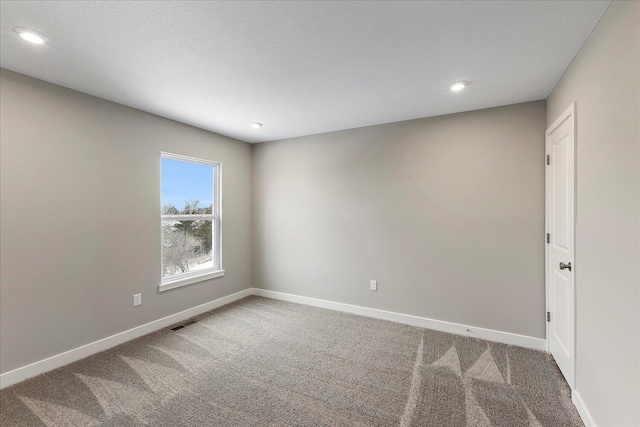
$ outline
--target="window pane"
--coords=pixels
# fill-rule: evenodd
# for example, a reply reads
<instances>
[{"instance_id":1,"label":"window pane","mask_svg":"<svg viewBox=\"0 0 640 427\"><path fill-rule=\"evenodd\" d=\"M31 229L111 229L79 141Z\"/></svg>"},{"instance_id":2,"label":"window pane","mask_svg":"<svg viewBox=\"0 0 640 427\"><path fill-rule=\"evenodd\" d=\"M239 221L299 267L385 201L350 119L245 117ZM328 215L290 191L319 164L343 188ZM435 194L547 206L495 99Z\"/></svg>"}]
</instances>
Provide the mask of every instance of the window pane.
<instances>
[{"instance_id":1,"label":"window pane","mask_svg":"<svg viewBox=\"0 0 640 427\"><path fill-rule=\"evenodd\" d=\"M214 268L212 237L213 220L199 220L195 221L162 221L162 275L166 277L201 270Z\"/></svg>"},{"instance_id":2,"label":"window pane","mask_svg":"<svg viewBox=\"0 0 640 427\"><path fill-rule=\"evenodd\" d=\"M161 163L161 206L163 214L200 214L211 213L213 190L213 166L193 163L184 161L162 158Z\"/></svg>"}]
</instances>

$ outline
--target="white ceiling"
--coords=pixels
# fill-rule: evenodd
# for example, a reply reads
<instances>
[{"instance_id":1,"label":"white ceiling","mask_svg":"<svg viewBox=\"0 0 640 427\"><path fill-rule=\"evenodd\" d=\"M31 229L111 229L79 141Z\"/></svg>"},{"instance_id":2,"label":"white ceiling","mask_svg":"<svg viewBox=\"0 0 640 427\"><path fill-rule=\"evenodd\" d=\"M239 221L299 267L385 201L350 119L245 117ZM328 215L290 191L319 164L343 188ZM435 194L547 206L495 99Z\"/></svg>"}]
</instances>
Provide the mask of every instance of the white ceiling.
<instances>
[{"instance_id":1,"label":"white ceiling","mask_svg":"<svg viewBox=\"0 0 640 427\"><path fill-rule=\"evenodd\" d=\"M308 2L56 1L1 1L0 65L4 68L248 142L257 142L479 109L546 98L609 4L605 1L558 1ZM42 47L22 41L12 29L19 26L40 30L52 40ZM451 83L465 79L471 84L459 94L449 91ZM252 120L265 124L258 131L248 126Z\"/></svg>"}]
</instances>

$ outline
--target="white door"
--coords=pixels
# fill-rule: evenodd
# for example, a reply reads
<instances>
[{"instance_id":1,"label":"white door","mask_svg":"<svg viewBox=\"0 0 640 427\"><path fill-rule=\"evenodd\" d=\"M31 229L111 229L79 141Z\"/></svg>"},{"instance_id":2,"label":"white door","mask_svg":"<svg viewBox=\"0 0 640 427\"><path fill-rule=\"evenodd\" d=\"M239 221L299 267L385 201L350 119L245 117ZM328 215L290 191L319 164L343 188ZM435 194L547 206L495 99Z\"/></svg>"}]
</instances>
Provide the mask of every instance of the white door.
<instances>
[{"instance_id":1,"label":"white door","mask_svg":"<svg viewBox=\"0 0 640 427\"><path fill-rule=\"evenodd\" d=\"M547 299L547 331L548 347L571 388L574 388L575 336L575 284L574 235L575 213L575 102L560 116L546 132L546 152L547 156L546 177L546 222L547 226L546 277Z\"/></svg>"}]
</instances>

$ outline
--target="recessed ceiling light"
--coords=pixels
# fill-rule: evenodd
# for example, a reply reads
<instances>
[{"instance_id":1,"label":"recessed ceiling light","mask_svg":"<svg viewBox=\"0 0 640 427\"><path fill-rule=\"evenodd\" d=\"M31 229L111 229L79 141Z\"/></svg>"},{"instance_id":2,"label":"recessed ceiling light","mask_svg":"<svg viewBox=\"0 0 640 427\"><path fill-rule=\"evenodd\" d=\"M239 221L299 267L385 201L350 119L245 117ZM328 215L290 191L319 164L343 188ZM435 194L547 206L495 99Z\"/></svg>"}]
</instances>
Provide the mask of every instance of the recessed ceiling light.
<instances>
[{"instance_id":1,"label":"recessed ceiling light","mask_svg":"<svg viewBox=\"0 0 640 427\"><path fill-rule=\"evenodd\" d=\"M31 43L41 45L50 39L43 34L37 31L28 28L20 27L16 27L14 30L21 38Z\"/></svg>"},{"instance_id":2,"label":"recessed ceiling light","mask_svg":"<svg viewBox=\"0 0 640 427\"><path fill-rule=\"evenodd\" d=\"M451 90L456 92L461 90L465 88L467 86L467 82L466 82L460 81L462 82L457 82L451 86Z\"/></svg>"},{"instance_id":3,"label":"recessed ceiling light","mask_svg":"<svg viewBox=\"0 0 640 427\"><path fill-rule=\"evenodd\" d=\"M252 122L250 125L252 128L257 129L261 127L262 127L262 123L256 122Z\"/></svg>"}]
</instances>

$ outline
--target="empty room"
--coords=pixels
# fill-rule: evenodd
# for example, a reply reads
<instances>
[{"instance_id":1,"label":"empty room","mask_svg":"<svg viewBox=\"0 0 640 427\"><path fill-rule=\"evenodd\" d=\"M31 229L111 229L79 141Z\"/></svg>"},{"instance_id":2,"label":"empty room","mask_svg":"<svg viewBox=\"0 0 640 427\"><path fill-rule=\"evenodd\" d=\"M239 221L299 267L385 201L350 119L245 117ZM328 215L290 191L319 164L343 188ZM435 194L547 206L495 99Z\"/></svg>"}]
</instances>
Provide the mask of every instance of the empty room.
<instances>
[{"instance_id":1,"label":"empty room","mask_svg":"<svg viewBox=\"0 0 640 427\"><path fill-rule=\"evenodd\" d=\"M640 1L1 1L0 11L0 427L114 426L418 426L507 427L640 426Z\"/></svg>"}]
</instances>

